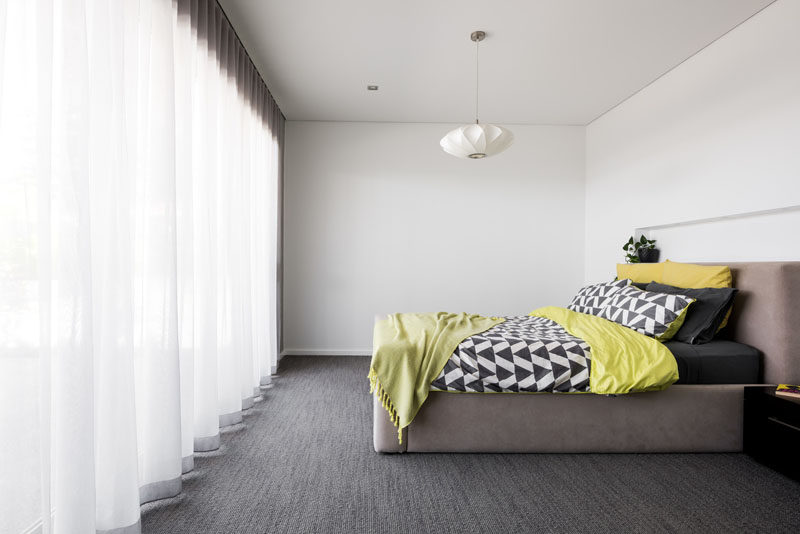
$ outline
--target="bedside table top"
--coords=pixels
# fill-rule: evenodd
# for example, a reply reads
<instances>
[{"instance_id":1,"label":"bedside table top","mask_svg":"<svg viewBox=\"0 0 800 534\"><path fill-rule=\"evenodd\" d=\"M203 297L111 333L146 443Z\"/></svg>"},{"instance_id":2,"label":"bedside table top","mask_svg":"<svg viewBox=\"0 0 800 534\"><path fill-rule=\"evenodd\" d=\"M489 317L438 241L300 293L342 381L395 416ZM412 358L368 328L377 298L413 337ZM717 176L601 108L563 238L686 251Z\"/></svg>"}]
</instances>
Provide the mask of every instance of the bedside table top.
<instances>
[{"instance_id":1,"label":"bedside table top","mask_svg":"<svg viewBox=\"0 0 800 534\"><path fill-rule=\"evenodd\" d=\"M744 391L746 397L751 397L754 395L766 395L785 401L800 405L800 398L786 396L784 395L777 395L776 392L777 385L765 385L763 386L745 386Z\"/></svg>"}]
</instances>

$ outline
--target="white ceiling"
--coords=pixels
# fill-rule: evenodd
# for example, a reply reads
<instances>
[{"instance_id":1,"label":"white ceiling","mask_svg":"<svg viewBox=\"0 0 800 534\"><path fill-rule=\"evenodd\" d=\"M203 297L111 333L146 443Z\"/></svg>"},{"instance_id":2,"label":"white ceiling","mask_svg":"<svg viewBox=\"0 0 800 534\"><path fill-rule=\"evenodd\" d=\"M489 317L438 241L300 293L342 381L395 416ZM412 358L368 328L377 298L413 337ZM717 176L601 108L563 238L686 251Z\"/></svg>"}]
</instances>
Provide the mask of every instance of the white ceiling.
<instances>
[{"instance_id":1,"label":"white ceiling","mask_svg":"<svg viewBox=\"0 0 800 534\"><path fill-rule=\"evenodd\" d=\"M513 124L584 124L588 123L768 5L772 0L365 0L219 0L288 120L432 122L468 122L474 118L475 45L468 39L471 30L486 30L487 38L480 46L480 121ZM366 84L379 84L379 92L367 92Z\"/></svg>"}]
</instances>

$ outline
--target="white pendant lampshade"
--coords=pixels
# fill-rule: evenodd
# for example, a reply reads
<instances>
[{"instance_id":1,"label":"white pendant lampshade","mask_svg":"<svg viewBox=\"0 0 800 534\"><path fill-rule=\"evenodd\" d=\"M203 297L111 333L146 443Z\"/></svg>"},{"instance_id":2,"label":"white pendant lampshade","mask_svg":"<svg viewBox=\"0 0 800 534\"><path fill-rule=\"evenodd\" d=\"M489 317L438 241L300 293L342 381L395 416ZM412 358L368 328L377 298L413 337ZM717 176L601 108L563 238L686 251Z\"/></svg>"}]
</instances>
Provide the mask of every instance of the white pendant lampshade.
<instances>
[{"instance_id":1,"label":"white pendant lampshade","mask_svg":"<svg viewBox=\"0 0 800 534\"><path fill-rule=\"evenodd\" d=\"M490 124L471 124L456 128L443 137L440 142L442 149L449 154L457 157L478 159L494 155L503 151L513 143L514 138L513 133L502 127Z\"/></svg>"},{"instance_id":2,"label":"white pendant lampshade","mask_svg":"<svg viewBox=\"0 0 800 534\"><path fill-rule=\"evenodd\" d=\"M463 158L480 159L497 154L505 150L513 143L514 139L513 133L502 127L491 124L480 124L478 118L478 83L479 79L478 56L478 44L485 39L486 34L482 31L473 31L469 38L476 43L476 64L475 123L462 126L451 131L441 139L440 145L445 152L454 156Z\"/></svg>"}]
</instances>

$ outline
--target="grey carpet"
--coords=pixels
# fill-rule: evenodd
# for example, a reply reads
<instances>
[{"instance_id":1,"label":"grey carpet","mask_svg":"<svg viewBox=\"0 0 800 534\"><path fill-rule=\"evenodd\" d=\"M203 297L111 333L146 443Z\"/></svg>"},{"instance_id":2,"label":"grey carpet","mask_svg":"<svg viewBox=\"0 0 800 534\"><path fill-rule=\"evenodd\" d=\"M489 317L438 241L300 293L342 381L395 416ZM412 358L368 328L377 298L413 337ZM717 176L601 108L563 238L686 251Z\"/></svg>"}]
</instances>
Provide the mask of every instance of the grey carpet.
<instances>
[{"instance_id":1,"label":"grey carpet","mask_svg":"<svg viewBox=\"0 0 800 534\"><path fill-rule=\"evenodd\" d=\"M277 380L239 425L223 435L221 450L196 457L195 470L185 476L182 495L143 506L143 533L344 533L583 532L795 532L800 521L800 484L762 466L741 454L597 455L508 455L434 454L378 455L371 449L371 401L367 391L368 357L288 357L281 361Z\"/></svg>"}]
</instances>

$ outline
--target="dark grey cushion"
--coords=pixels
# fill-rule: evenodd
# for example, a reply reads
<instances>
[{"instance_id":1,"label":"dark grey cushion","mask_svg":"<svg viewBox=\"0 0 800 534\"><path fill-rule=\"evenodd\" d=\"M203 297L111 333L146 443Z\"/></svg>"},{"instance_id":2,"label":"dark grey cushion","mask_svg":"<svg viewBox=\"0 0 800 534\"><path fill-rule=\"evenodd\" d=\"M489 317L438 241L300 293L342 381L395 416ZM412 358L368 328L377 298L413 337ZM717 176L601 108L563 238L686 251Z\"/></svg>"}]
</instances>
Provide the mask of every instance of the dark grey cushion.
<instances>
[{"instance_id":1,"label":"dark grey cushion","mask_svg":"<svg viewBox=\"0 0 800 534\"><path fill-rule=\"evenodd\" d=\"M661 293L680 294L696 299L688 311L684 323L672 340L695 344L707 343L712 340L728 311L732 305L737 292L736 288L712 288L690 289L680 288L668 285L652 282L647 286L647 290Z\"/></svg>"}]
</instances>

